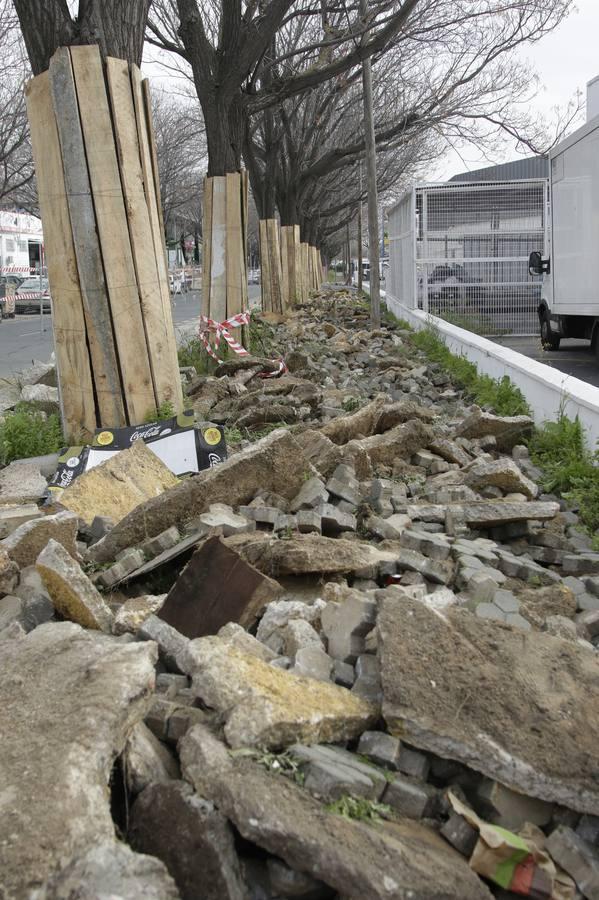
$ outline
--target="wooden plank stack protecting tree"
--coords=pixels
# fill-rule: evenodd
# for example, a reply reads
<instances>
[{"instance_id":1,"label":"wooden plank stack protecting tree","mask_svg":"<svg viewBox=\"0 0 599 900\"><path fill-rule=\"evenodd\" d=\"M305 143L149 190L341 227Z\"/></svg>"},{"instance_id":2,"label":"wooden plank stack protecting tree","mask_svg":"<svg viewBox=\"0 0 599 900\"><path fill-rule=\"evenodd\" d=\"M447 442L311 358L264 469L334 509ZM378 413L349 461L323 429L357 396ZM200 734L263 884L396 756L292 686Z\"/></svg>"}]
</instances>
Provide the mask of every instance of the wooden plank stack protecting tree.
<instances>
[{"instance_id":1,"label":"wooden plank stack protecting tree","mask_svg":"<svg viewBox=\"0 0 599 900\"><path fill-rule=\"evenodd\" d=\"M283 281L279 221L273 218L259 221L261 277L262 310L271 312L280 313L284 312L283 297Z\"/></svg>"},{"instance_id":2,"label":"wooden plank stack protecting tree","mask_svg":"<svg viewBox=\"0 0 599 900\"><path fill-rule=\"evenodd\" d=\"M300 243L300 230L299 225L281 226L281 247L283 309L293 308L299 301L299 291Z\"/></svg>"},{"instance_id":3,"label":"wooden plank stack protecting tree","mask_svg":"<svg viewBox=\"0 0 599 900\"><path fill-rule=\"evenodd\" d=\"M219 176L206 177L204 181L202 313L220 323L246 310L248 305L246 245L247 235L248 180L246 171ZM240 340L242 336L238 334L236 339Z\"/></svg>"},{"instance_id":4,"label":"wooden plank stack protecting tree","mask_svg":"<svg viewBox=\"0 0 599 900\"><path fill-rule=\"evenodd\" d=\"M309 296L310 286L309 261L309 244L306 242L300 242L300 251L301 263L300 267L301 277L301 283L300 290L302 303L307 302Z\"/></svg>"},{"instance_id":5,"label":"wooden plank stack protecting tree","mask_svg":"<svg viewBox=\"0 0 599 900\"><path fill-rule=\"evenodd\" d=\"M53 322L64 431L70 441L87 439L98 426L115 427L142 422L166 401L178 412L183 408L160 209L158 175L148 104L148 93L137 68L115 58L103 63L97 46L75 46L57 50L47 71L28 82L26 93L53 308Z\"/></svg>"}]
</instances>

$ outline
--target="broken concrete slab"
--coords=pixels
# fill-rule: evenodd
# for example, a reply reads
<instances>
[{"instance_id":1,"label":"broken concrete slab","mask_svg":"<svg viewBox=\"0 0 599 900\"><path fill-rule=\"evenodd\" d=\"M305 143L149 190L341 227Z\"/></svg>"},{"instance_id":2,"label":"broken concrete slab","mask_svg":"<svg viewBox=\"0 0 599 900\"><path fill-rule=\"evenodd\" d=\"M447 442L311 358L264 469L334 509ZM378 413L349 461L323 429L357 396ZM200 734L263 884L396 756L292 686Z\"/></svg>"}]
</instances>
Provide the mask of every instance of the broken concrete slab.
<instances>
[{"instance_id":1,"label":"broken concrete slab","mask_svg":"<svg viewBox=\"0 0 599 900\"><path fill-rule=\"evenodd\" d=\"M327 479L341 461L341 449L321 432L309 429L294 436L303 453L306 460L311 463L323 478Z\"/></svg>"},{"instance_id":2,"label":"broken concrete slab","mask_svg":"<svg viewBox=\"0 0 599 900\"><path fill-rule=\"evenodd\" d=\"M160 618L190 639L216 633L229 622L235 622L247 629L253 624L268 603L279 598L285 592L279 584L249 564L234 550L224 544L220 537L212 537L199 546L169 592L159 614Z\"/></svg>"},{"instance_id":3,"label":"broken concrete slab","mask_svg":"<svg viewBox=\"0 0 599 900\"><path fill-rule=\"evenodd\" d=\"M150 785L137 799L132 807L129 835L134 848L162 860L175 880L182 900L194 900L200 896L205 900L246 900L246 892L241 875L233 831L225 816L209 801L196 794L188 783L179 781L166 784Z\"/></svg>"},{"instance_id":4,"label":"broken concrete slab","mask_svg":"<svg viewBox=\"0 0 599 900\"><path fill-rule=\"evenodd\" d=\"M584 897L590 900L599 900L599 853L571 829L565 826L560 826L550 834L546 844L546 849L555 861L573 878Z\"/></svg>"},{"instance_id":5,"label":"broken concrete slab","mask_svg":"<svg viewBox=\"0 0 599 900\"><path fill-rule=\"evenodd\" d=\"M16 562L11 559L6 551L0 547L0 597L11 594L17 586L19 578L19 568Z\"/></svg>"},{"instance_id":6,"label":"broken concrete slab","mask_svg":"<svg viewBox=\"0 0 599 900\"><path fill-rule=\"evenodd\" d=\"M82 474L60 494L60 504L75 513L90 525L95 516L107 516L117 524L139 505L149 500L158 498L164 491L178 484L178 480L168 467L156 456L142 440L137 440L130 449L120 451L106 461ZM151 535L142 535L139 540L125 545L130 546ZM101 545L102 540L93 547Z\"/></svg>"},{"instance_id":7,"label":"broken concrete slab","mask_svg":"<svg viewBox=\"0 0 599 900\"><path fill-rule=\"evenodd\" d=\"M449 513L456 523L468 525L477 528L489 528L507 523L531 520L545 521L554 518L560 511L559 503L536 501L525 502L504 500L500 501L483 500L473 501L466 504L455 503L447 504L412 504L407 507L407 515L414 520L444 523Z\"/></svg>"},{"instance_id":8,"label":"broken concrete slab","mask_svg":"<svg viewBox=\"0 0 599 900\"><path fill-rule=\"evenodd\" d=\"M592 653L579 646L540 632L524 633L497 623L480 620L468 612L454 607L440 614L407 597L401 604L382 598L377 622L382 669L383 713L390 732L419 748L431 751L444 758L455 759L521 793L584 812L594 812L599 801L599 789L594 774L599 764L599 718L596 699L597 663ZM567 730L558 725L567 719Z\"/></svg>"},{"instance_id":9,"label":"broken concrete slab","mask_svg":"<svg viewBox=\"0 0 599 900\"><path fill-rule=\"evenodd\" d=\"M47 480L41 475L38 464L23 461L11 463L0 471L0 505L23 504L40 501L47 492Z\"/></svg>"},{"instance_id":10,"label":"broken concrete slab","mask_svg":"<svg viewBox=\"0 0 599 900\"><path fill-rule=\"evenodd\" d=\"M179 765L174 755L162 742L157 739L144 722L140 721L133 728L124 749L122 758L124 775L126 779L128 789L133 795L137 795L151 783L161 783L179 779L180 775Z\"/></svg>"},{"instance_id":11,"label":"broken concrete slab","mask_svg":"<svg viewBox=\"0 0 599 900\"><path fill-rule=\"evenodd\" d=\"M90 556L97 562L112 561L120 551L157 535L172 525L181 527L195 519L215 502L225 502L235 507L249 503L255 495L257 485L290 499L297 494L307 475L312 476L314 472L289 431L279 429L231 457L226 462L186 479L162 494L143 503L126 516L100 541L90 548Z\"/></svg>"},{"instance_id":12,"label":"broken concrete slab","mask_svg":"<svg viewBox=\"0 0 599 900\"><path fill-rule=\"evenodd\" d=\"M380 550L375 546L365 541L329 538L314 534L296 535L289 540L282 541L267 537L245 540L233 538L226 539L225 543L239 552L241 556L262 572L278 576L317 573L341 574L361 573L363 577L374 577L382 564L395 562L398 553L387 550Z\"/></svg>"},{"instance_id":13,"label":"broken concrete slab","mask_svg":"<svg viewBox=\"0 0 599 900\"><path fill-rule=\"evenodd\" d=\"M97 900L102 897L123 900L180 900L180 895L174 882L163 863L151 856L135 853L125 844L115 841L105 841L89 848L48 881L42 888L29 896L38 900L88 900Z\"/></svg>"},{"instance_id":14,"label":"broken concrete slab","mask_svg":"<svg viewBox=\"0 0 599 900\"><path fill-rule=\"evenodd\" d=\"M136 634L140 628L149 616L157 614L166 599L166 594L160 595L144 595L140 597L129 598L123 604L115 615L113 626L113 631L115 635L127 633Z\"/></svg>"},{"instance_id":15,"label":"broken concrete slab","mask_svg":"<svg viewBox=\"0 0 599 900\"><path fill-rule=\"evenodd\" d=\"M6 897L26 897L72 859L88 851L90 846L105 842L116 844L107 788L114 759L121 752L133 725L142 719L151 703L157 652L154 644L122 643L71 623L46 623L23 637L4 642L0 656L0 705L5 725L0 736L2 768L0 866Z\"/></svg>"},{"instance_id":16,"label":"broken concrete slab","mask_svg":"<svg viewBox=\"0 0 599 900\"><path fill-rule=\"evenodd\" d=\"M321 429L321 433L337 445L343 445L354 439L368 437L374 434L376 424L388 400L384 395L373 400L351 415L341 416L328 423Z\"/></svg>"},{"instance_id":17,"label":"broken concrete slab","mask_svg":"<svg viewBox=\"0 0 599 900\"><path fill-rule=\"evenodd\" d=\"M31 520L43 517L43 511L35 504L24 504L22 505L0 506L0 539L4 539L21 525Z\"/></svg>"},{"instance_id":18,"label":"broken concrete slab","mask_svg":"<svg viewBox=\"0 0 599 900\"><path fill-rule=\"evenodd\" d=\"M192 688L203 704L222 713L227 720L223 731L231 747L256 746L277 749L296 742L337 742L359 736L376 718L377 710L372 704L363 701L339 686L291 674L284 670L272 666L217 637L206 637L192 641L178 659L179 668L192 675Z\"/></svg>"},{"instance_id":19,"label":"broken concrete slab","mask_svg":"<svg viewBox=\"0 0 599 900\"><path fill-rule=\"evenodd\" d=\"M22 568L34 565L40 553L46 546L49 540L53 539L63 546L75 560L79 556L76 545L78 526L78 517L72 512L61 512L55 515L50 515L29 521L21 525L6 538L0 541L0 548L6 551L10 557Z\"/></svg>"},{"instance_id":20,"label":"broken concrete slab","mask_svg":"<svg viewBox=\"0 0 599 900\"><path fill-rule=\"evenodd\" d=\"M285 648L285 629L288 624L297 619L302 619L311 624L317 629L320 627L321 614L325 605L323 599L318 599L311 605L298 600L280 600L269 603L257 629L257 639L272 650L277 655L283 655Z\"/></svg>"},{"instance_id":21,"label":"broken concrete slab","mask_svg":"<svg viewBox=\"0 0 599 900\"><path fill-rule=\"evenodd\" d=\"M89 628L110 632L113 624L113 615L105 601L78 564L63 546L51 538L47 545L37 558L36 568L56 610L65 618Z\"/></svg>"},{"instance_id":22,"label":"broken concrete slab","mask_svg":"<svg viewBox=\"0 0 599 900\"><path fill-rule=\"evenodd\" d=\"M321 804L289 779L270 774L248 758L231 758L225 746L199 725L190 730L181 743L181 758L184 775L203 796L213 801L244 837L282 859L295 870L308 872L333 888L342 896L354 900L367 897L371 900L469 900L491 900L491 893L468 867L467 862L432 832L413 822L388 823L383 827L370 826L326 811Z\"/></svg>"},{"instance_id":23,"label":"broken concrete slab","mask_svg":"<svg viewBox=\"0 0 599 900\"><path fill-rule=\"evenodd\" d=\"M373 466L380 465L392 466L396 457L406 461L418 450L428 445L433 437L433 429L419 420L415 419L399 425L387 432L362 439L352 440L343 447L343 458L350 461L363 453L367 454Z\"/></svg>"},{"instance_id":24,"label":"broken concrete slab","mask_svg":"<svg viewBox=\"0 0 599 900\"><path fill-rule=\"evenodd\" d=\"M511 458L501 458L496 460L480 460L474 463L468 470L465 477L465 483L472 488L479 490L490 485L500 488L505 493L516 492L521 493L530 499L536 498L539 493L539 488L531 479L524 475L516 463Z\"/></svg>"},{"instance_id":25,"label":"broken concrete slab","mask_svg":"<svg viewBox=\"0 0 599 900\"><path fill-rule=\"evenodd\" d=\"M480 438L490 435L495 437L498 449L511 452L513 447L531 434L534 428L534 421L528 416L501 417L484 411L477 407L473 412L462 421L455 431L456 436L471 438Z\"/></svg>"}]
</instances>

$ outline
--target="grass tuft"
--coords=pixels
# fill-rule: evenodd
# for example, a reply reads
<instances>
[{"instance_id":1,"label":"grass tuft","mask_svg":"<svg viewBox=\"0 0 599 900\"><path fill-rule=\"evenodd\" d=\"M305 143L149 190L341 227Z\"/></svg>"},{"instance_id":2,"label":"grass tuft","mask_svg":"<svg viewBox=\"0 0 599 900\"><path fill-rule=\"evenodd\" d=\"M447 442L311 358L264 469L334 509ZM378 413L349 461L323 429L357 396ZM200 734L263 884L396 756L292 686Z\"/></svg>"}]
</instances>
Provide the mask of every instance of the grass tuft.
<instances>
[{"instance_id":1,"label":"grass tuft","mask_svg":"<svg viewBox=\"0 0 599 900\"><path fill-rule=\"evenodd\" d=\"M326 806L328 811L349 819L363 821L376 822L380 821L382 817L392 817L392 810L389 805L370 800L363 798L354 797L349 795L345 795Z\"/></svg>"},{"instance_id":2,"label":"grass tuft","mask_svg":"<svg viewBox=\"0 0 599 900\"><path fill-rule=\"evenodd\" d=\"M16 406L14 411L5 413L3 419L0 423L0 465L6 465L14 460L57 452L65 445L59 415L55 414L46 415L30 404L22 403Z\"/></svg>"}]
</instances>

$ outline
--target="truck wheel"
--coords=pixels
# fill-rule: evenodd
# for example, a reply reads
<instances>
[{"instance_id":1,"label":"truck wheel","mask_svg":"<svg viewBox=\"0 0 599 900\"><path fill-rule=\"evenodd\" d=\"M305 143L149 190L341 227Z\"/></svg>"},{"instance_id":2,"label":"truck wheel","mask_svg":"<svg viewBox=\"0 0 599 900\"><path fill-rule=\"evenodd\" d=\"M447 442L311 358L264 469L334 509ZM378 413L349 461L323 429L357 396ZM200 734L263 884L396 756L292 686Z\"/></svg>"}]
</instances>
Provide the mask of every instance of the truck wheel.
<instances>
[{"instance_id":1,"label":"truck wheel","mask_svg":"<svg viewBox=\"0 0 599 900\"><path fill-rule=\"evenodd\" d=\"M560 347L560 337L552 330L551 323L548 313L544 312L541 317L540 325L541 329L541 344L544 351L557 351Z\"/></svg>"}]
</instances>

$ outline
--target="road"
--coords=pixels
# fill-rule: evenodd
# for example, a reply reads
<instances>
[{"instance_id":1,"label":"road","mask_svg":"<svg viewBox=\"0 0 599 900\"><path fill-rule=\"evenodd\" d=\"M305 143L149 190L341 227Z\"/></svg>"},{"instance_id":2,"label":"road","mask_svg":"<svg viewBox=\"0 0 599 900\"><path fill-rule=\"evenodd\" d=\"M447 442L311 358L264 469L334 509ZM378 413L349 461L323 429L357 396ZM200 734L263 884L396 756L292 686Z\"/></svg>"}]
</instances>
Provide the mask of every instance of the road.
<instances>
[{"instance_id":1,"label":"road","mask_svg":"<svg viewBox=\"0 0 599 900\"><path fill-rule=\"evenodd\" d=\"M562 340L559 351L542 351L539 337L516 337L507 336L492 339L497 343L517 351L532 359L537 360L566 374L571 375L591 385L599 387L599 360L592 352L588 341L572 339Z\"/></svg>"},{"instance_id":2,"label":"road","mask_svg":"<svg viewBox=\"0 0 599 900\"><path fill-rule=\"evenodd\" d=\"M42 321L39 315L20 315L13 319L5 319L0 324L0 378L14 375L30 365L33 360L48 361L54 348L51 321L51 316L44 316ZM173 301L173 316L178 342L197 331L200 308L200 293L195 291L184 294L176 295ZM249 285L250 306L260 305L260 286Z\"/></svg>"}]
</instances>

